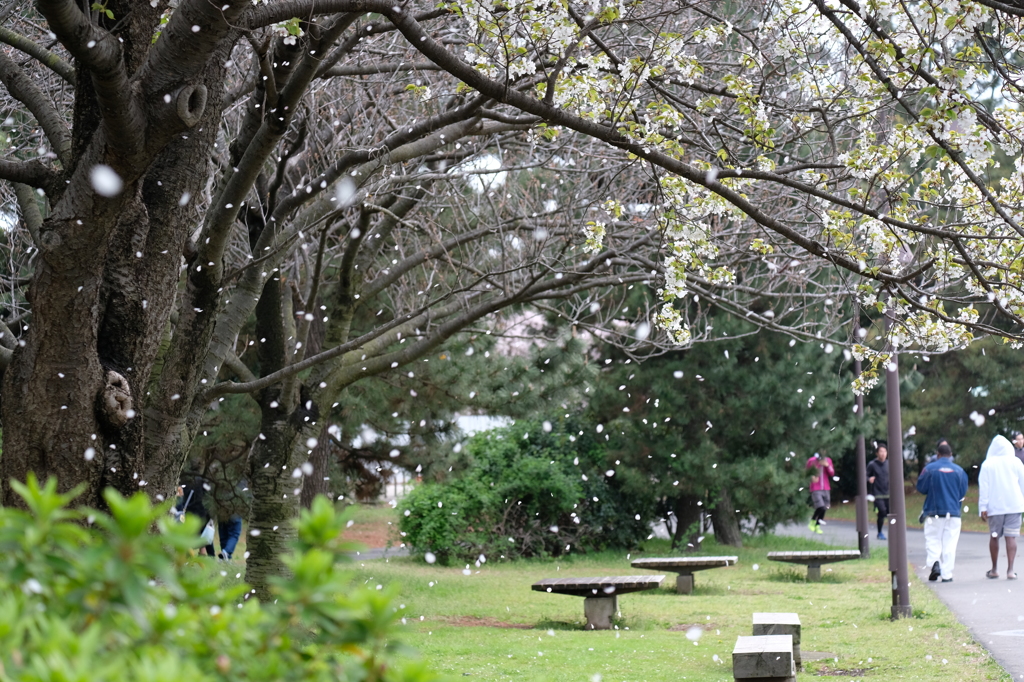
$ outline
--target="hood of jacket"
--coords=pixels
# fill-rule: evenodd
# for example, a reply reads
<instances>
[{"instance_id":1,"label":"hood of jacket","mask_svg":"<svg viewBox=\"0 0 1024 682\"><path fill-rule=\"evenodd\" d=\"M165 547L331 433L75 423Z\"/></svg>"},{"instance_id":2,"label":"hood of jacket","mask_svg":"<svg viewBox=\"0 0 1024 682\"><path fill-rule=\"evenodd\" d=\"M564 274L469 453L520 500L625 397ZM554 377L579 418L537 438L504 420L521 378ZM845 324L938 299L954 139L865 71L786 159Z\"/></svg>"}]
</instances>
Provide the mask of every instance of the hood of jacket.
<instances>
[{"instance_id":1,"label":"hood of jacket","mask_svg":"<svg viewBox=\"0 0 1024 682\"><path fill-rule=\"evenodd\" d=\"M1011 442L1001 435L996 435L993 439L988 449L986 456L986 460L998 457L1011 457L1015 456L1014 448Z\"/></svg>"}]
</instances>

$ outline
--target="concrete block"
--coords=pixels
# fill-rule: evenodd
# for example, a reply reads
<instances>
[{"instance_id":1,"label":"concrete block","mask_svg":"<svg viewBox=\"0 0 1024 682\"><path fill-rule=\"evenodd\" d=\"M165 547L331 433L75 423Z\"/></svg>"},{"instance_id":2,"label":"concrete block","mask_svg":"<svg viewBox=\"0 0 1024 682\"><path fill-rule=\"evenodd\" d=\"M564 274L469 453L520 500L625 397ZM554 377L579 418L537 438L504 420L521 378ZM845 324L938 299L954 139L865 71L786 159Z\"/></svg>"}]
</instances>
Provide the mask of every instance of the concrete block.
<instances>
[{"instance_id":1,"label":"concrete block","mask_svg":"<svg viewBox=\"0 0 1024 682\"><path fill-rule=\"evenodd\" d=\"M678 574L676 581L676 590L678 594L692 594L695 582L693 574Z\"/></svg>"},{"instance_id":2,"label":"concrete block","mask_svg":"<svg viewBox=\"0 0 1024 682\"><path fill-rule=\"evenodd\" d=\"M733 675L736 680L748 680L753 679L762 680L776 678L780 679L795 678L796 672L793 657L792 635L761 635L763 636L738 637L733 653Z\"/></svg>"},{"instance_id":3,"label":"concrete block","mask_svg":"<svg viewBox=\"0 0 1024 682\"><path fill-rule=\"evenodd\" d=\"M607 630L612 628L612 619L618 610L617 597L613 595L608 597L588 597L584 599L584 611L586 619L586 629L591 630Z\"/></svg>"},{"instance_id":4,"label":"concrete block","mask_svg":"<svg viewBox=\"0 0 1024 682\"><path fill-rule=\"evenodd\" d=\"M752 634L756 636L765 635L788 635L792 636L794 663L798 669L802 667L802 661L800 652L801 630L801 622L797 613L754 613Z\"/></svg>"},{"instance_id":5,"label":"concrete block","mask_svg":"<svg viewBox=\"0 0 1024 682\"><path fill-rule=\"evenodd\" d=\"M821 565L807 565L807 580L810 582L815 582L820 581L821 577Z\"/></svg>"}]
</instances>

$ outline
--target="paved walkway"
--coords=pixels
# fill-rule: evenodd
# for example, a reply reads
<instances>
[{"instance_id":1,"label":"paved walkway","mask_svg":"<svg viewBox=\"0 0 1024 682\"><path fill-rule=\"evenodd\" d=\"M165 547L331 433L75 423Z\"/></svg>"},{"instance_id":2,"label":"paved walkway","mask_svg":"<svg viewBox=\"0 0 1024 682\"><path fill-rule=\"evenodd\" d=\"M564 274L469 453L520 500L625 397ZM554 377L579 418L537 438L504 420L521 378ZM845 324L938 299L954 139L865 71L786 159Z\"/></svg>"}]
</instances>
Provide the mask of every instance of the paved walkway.
<instances>
[{"instance_id":1,"label":"paved walkway","mask_svg":"<svg viewBox=\"0 0 1024 682\"><path fill-rule=\"evenodd\" d=\"M983 533L962 533L958 545L953 583L927 582L928 569L925 565L924 537L921 530L908 529L908 558L919 580L930 587L972 634L1016 680L1024 680L1024 542L1020 542L1015 568L1021 579L1015 582L1005 580L1005 546L1001 539L999 572L1000 579L987 579L984 573L992 567L988 548L989 536ZM805 525L781 525L775 529L777 534L818 539L827 543L856 549L856 531L853 523L834 521L825 526L823 535L813 534ZM887 546L886 542L875 539L873 523L870 544L871 548ZM888 604L890 597L887 591L884 598Z\"/></svg>"}]
</instances>

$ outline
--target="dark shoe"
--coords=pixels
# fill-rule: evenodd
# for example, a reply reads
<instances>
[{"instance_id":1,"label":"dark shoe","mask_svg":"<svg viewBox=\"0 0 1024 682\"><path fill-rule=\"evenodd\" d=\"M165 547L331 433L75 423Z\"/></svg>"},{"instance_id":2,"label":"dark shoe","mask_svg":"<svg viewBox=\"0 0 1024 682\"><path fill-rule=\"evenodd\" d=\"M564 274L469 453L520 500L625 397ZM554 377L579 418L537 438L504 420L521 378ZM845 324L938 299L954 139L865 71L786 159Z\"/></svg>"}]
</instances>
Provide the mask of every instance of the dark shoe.
<instances>
[{"instance_id":1,"label":"dark shoe","mask_svg":"<svg viewBox=\"0 0 1024 682\"><path fill-rule=\"evenodd\" d=\"M929 581L934 581L938 580L941 572L939 561L935 561L932 567L930 574L928 578Z\"/></svg>"},{"instance_id":2,"label":"dark shoe","mask_svg":"<svg viewBox=\"0 0 1024 682\"><path fill-rule=\"evenodd\" d=\"M879 534L878 532L877 539L880 540L887 540L887 538L885 534L880 532Z\"/></svg>"},{"instance_id":3,"label":"dark shoe","mask_svg":"<svg viewBox=\"0 0 1024 682\"><path fill-rule=\"evenodd\" d=\"M951 578L947 579L942 579L941 582L944 583L948 583L953 582L953 579Z\"/></svg>"}]
</instances>

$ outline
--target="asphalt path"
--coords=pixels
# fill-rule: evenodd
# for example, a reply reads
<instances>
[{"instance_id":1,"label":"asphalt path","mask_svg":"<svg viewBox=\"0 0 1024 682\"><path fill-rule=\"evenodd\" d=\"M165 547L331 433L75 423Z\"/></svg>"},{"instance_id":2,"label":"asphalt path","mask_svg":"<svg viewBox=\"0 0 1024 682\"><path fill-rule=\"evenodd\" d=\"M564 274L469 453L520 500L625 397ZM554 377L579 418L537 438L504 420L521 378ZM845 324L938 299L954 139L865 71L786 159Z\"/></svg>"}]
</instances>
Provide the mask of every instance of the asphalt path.
<instances>
[{"instance_id":1,"label":"asphalt path","mask_svg":"<svg viewBox=\"0 0 1024 682\"><path fill-rule=\"evenodd\" d=\"M958 619L1015 680L1024 680L1024 540L1020 540L1015 569L1021 579L1017 581L1006 581L1005 543L1000 539L999 579L987 579L985 574L991 567L988 535L984 533L962 533L958 543L952 583L931 582L927 580L929 569L926 565L923 530L907 529L908 559L919 581L929 586ZM857 549L856 527L850 522L833 521L824 527L821 535L811 532L805 524L779 525L775 534L816 539L830 544ZM876 540L874 523L871 523L870 548L887 547L887 541Z\"/></svg>"}]
</instances>

